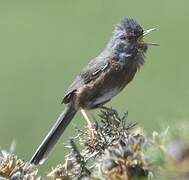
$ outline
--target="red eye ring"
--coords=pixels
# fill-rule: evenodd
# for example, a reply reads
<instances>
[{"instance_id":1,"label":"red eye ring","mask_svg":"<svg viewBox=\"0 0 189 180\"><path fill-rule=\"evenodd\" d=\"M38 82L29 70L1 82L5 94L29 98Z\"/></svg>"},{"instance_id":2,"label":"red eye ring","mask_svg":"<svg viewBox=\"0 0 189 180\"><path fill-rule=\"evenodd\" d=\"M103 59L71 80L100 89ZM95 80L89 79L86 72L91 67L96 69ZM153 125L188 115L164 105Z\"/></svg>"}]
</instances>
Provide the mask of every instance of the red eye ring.
<instances>
[{"instance_id":1,"label":"red eye ring","mask_svg":"<svg viewBox=\"0 0 189 180\"><path fill-rule=\"evenodd\" d=\"M136 37L132 35L128 35L127 37L128 41L133 41L135 38Z\"/></svg>"}]
</instances>

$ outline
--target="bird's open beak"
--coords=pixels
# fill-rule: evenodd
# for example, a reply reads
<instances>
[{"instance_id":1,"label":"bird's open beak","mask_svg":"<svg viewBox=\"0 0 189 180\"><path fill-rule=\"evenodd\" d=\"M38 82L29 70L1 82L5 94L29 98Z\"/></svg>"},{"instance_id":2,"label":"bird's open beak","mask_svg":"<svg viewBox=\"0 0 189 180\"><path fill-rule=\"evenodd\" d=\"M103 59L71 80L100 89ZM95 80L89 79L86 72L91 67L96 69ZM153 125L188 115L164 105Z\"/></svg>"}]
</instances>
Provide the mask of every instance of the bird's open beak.
<instances>
[{"instance_id":1,"label":"bird's open beak","mask_svg":"<svg viewBox=\"0 0 189 180\"><path fill-rule=\"evenodd\" d=\"M155 46L159 46L159 44L151 42L144 42L144 36L145 36L157 30L156 28L153 28L149 29L143 32L143 33L138 39L138 43L142 45L144 44L149 45Z\"/></svg>"},{"instance_id":2,"label":"bird's open beak","mask_svg":"<svg viewBox=\"0 0 189 180\"><path fill-rule=\"evenodd\" d=\"M143 33L143 36L147 36L146 35L151 33L152 32L156 31L158 29L154 28L150 28L152 29L145 30Z\"/></svg>"},{"instance_id":3,"label":"bird's open beak","mask_svg":"<svg viewBox=\"0 0 189 180\"><path fill-rule=\"evenodd\" d=\"M142 36L142 40L143 38L143 37L157 30L156 28L150 28L152 29L145 30ZM159 46L159 44L150 42L145 42L145 44L155 46Z\"/></svg>"}]
</instances>

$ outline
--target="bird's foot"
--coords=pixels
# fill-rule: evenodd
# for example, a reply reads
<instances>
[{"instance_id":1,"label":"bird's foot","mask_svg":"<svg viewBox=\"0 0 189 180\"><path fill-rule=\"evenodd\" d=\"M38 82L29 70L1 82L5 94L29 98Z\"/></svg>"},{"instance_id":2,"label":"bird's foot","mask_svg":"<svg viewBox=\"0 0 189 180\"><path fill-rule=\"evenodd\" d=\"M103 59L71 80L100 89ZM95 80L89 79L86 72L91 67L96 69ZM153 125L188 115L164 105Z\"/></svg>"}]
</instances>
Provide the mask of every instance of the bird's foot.
<instances>
[{"instance_id":1,"label":"bird's foot","mask_svg":"<svg viewBox=\"0 0 189 180\"><path fill-rule=\"evenodd\" d=\"M105 106L103 106L99 107L102 109L100 110L104 110L107 111L113 108Z\"/></svg>"}]
</instances>

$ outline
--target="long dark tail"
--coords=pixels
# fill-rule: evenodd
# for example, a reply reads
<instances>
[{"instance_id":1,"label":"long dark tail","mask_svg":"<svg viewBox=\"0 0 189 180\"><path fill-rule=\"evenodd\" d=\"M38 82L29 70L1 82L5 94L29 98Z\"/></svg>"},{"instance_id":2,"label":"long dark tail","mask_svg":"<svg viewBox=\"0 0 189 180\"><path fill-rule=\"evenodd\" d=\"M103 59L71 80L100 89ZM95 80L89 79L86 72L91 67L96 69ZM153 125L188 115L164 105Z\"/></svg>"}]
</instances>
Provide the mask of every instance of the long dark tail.
<instances>
[{"instance_id":1,"label":"long dark tail","mask_svg":"<svg viewBox=\"0 0 189 180\"><path fill-rule=\"evenodd\" d=\"M55 124L54 124L52 128L41 144L40 144L38 148L34 154L30 162L36 165L41 164L46 160L48 155L55 145L61 136L68 125L69 124L76 113L77 111L71 104L67 104L69 105L66 105L65 109L61 115L60 115Z\"/></svg>"}]
</instances>

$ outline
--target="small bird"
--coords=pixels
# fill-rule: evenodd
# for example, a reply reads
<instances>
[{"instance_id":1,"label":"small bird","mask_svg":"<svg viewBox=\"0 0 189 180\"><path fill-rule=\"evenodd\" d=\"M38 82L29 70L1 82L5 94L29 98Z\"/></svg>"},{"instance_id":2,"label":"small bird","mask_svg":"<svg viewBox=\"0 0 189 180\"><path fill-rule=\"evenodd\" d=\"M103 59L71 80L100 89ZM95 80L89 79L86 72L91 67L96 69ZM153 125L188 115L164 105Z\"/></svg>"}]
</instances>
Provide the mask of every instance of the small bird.
<instances>
[{"instance_id":1,"label":"small bird","mask_svg":"<svg viewBox=\"0 0 189 180\"><path fill-rule=\"evenodd\" d=\"M115 96L132 80L136 73L139 69L144 63L145 54L148 48L148 45L157 45L156 43L152 43L144 42L144 36L145 36L156 29L154 28L144 31L142 27L133 18L129 17L124 19L118 24L116 26L112 36L110 40L105 48L96 58L92 59L89 63L81 72L75 79L69 88L63 99L62 103L65 103L65 108L48 134L40 145L37 150L34 154L30 162L35 165L42 164L46 160L49 153L53 148L73 118L76 113L80 110L87 121L89 120L84 110L89 110L97 108L103 108L105 103L109 101Z\"/></svg>"}]
</instances>

